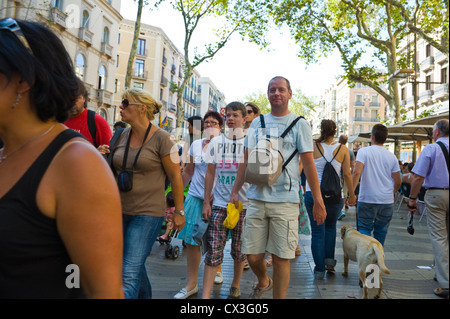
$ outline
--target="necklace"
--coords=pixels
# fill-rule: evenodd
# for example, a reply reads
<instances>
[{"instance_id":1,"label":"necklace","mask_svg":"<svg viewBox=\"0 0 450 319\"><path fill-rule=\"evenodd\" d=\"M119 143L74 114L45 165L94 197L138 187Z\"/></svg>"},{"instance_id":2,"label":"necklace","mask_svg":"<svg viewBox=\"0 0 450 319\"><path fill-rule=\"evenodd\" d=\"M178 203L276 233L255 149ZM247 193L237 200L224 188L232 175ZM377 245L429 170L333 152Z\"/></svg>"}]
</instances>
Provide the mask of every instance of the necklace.
<instances>
[{"instance_id":1,"label":"necklace","mask_svg":"<svg viewBox=\"0 0 450 319\"><path fill-rule=\"evenodd\" d=\"M50 132L55 126L57 124L53 124L50 128L43 133L37 136L33 137L28 140L23 144L15 150L10 153L6 155L3 155L4 150L4 146L2 150L2 154L0 157L0 163L1 163L9 157L20 150L33 141L38 139L44 136Z\"/></svg>"}]
</instances>

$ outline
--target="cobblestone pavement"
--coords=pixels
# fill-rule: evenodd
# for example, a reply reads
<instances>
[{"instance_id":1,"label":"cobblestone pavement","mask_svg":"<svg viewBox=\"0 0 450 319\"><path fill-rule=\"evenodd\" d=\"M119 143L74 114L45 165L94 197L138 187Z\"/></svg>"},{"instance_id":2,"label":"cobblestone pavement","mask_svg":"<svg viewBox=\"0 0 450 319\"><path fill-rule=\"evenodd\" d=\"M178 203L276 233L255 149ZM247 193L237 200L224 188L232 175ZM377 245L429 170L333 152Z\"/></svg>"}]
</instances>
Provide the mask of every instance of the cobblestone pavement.
<instances>
[{"instance_id":1,"label":"cobblestone pavement","mask_svg":"<svg viewBox=\"0 0 450 319\"><path fill-rule=\"evenodd\" d=\"M434 295L433 290L438 287L434 280L433 255L427 227L426 215L419 223L418 217L414 222L415 234L411 236L406 230L408 223L406 206L404 203L399 211L394 213L385 243L385 263L391 271L391 275L383 275L384 286L381 299L442 299ZM302 254L291 261L291 278L287 298L292 299L361 299L364 294L358 283L358 268L356 262L349 261L349 276L344 278L341 274L343 270L343 260L342 241L340 237L340 227L344 225L355 225L355 208L350 207L345 216L337 225L336 256L337 263L334 274L327 273L323 280L314 280L313 273L314 264L311 252L309 235L300 235L299 243ZM181 240L175 239L174 244L180 247L180 256L175 259L165 257L166 245L161 245L156 242L151 253L147 259L146 266L152 287L153 299L171 299L186 284L186 257L183 253ZM220 299L227 299L233 274L233 262L229 254L230 246L228 241L222 267L224 280L222 284L214 286L211 298ZM246 298L257 280L251 270L245 270L241 280L241 292L242 298ZM199 293L189 298L196 299L201 298L201 292L204 265L202 260L200 267L198 281ZM268 292L262 298L272 299L272 293ZM377 289L370 289L369 296L374 296ZM272 266L268 270L272 276Z\"/></svg>"}]
</instances>

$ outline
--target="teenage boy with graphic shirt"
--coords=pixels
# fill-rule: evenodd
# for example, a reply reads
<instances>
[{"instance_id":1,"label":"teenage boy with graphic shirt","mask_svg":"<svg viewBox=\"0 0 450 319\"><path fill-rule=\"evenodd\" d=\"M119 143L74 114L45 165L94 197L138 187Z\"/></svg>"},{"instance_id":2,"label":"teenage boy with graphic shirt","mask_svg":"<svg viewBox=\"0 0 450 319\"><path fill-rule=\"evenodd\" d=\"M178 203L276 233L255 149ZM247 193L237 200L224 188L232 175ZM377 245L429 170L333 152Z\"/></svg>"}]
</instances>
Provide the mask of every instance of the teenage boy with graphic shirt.
<instances>
[{"instance_id":1,"label":"teenage boy with graphic shirt","mask_svg":"<svg viewBox=\"0 0 450 319\"><path fill-rule=\"evenodd\" d=\"M210 220L207 232L207 251L205 255L205 266L203 284L203 293L202 298L209 299L217 270L223 261L223 253L230 229L222 225L227 216L227 207L238 169L239 163L244 154L244 144L245 134L243 128L247 114L246 108L241 102L232 102L226 106L226 112L227 130L225 134L212 139L207 150L206 160L208 167L205 178L205 196L210 196L212 191L215 197L211 208L210 201L204 201L203 208L203 218ZM238 223L231 231L231 255L234 261L234 275L230 290L230 298L238 298L240 294L240 282L246 257L241 251L242 242L241 237L243 221L248 203L246 192L249 186L246 182L239 192L239 199L243 205L243 209L240 214ZM214 180L217 176L216 185L213 189Z\"/></svg>"}]
</instances>

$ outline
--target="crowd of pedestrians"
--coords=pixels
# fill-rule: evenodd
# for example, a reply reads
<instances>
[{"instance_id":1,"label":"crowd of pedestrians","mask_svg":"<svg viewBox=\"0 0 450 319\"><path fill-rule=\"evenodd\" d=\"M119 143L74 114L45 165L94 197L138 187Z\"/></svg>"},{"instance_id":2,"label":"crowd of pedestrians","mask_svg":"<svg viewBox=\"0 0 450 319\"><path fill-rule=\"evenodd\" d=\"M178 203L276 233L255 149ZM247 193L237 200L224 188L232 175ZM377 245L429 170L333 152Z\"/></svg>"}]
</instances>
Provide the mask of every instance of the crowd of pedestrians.
<instances>
[{"instance_id":1,"label":"crowd of pedestrians","mask_svg":"<svg viewBox=\"0 0 450 319\"><path fill-rule=\"evenodd\" d=\"M314 142L308 121L291 113L288 106L293 93L288 79L278 76L271 79L266 90L271 112L263 116L255 103L231 102L226 107L226 123L216 110L190 119L188 135L181 146L176 145L169 133L151 123L162 107L147 91L135 88L124 90L120 107L121 122L114 124L114 135L104 119L86 108L88 96L83 84L74 73L72 63L61 41L48 29L39 24L6 18L0 21L0 139L0 298L152 298L152 289L145 262L161 230L164 218L170 218L171 227L186 244L186 284L173 298L184 299L199 293L198 274L202 257L205 265L201 298L210 298L213 284L223 280L221 267L226 242L231 237L231 256L235 262L229 298L241 298L240 280L247 263L258 280L247 297L258 299L271 290L275 299L286 298L290 281L290 261L298 255L299 231L305 227L306 209L311 229L311 248L314 261L314 278L322 281L326 271L333 272L335 266L336 224L343 207L357 205L357 228L361 233L372 236L384 245L393 213L394 198L402 182L411 184L407 205L412 215L416 212L418 195L422 187L426 189L425 202L434 257L438 296L448 297L449 264L448 257L449 178L448 170L449 120L439 120L434 126L433 137L436 142L425 147L415 164L409 163L402 173L396 157L383 146L388 135L388 129L381 123L373 126L370 146L360 149L355 158L346 146L346 138L336 142L336 124L331 120L322 120L319 138ZM283 156L281 175L272 183L248 183L246 173L252 163L250 154L264 140L277 141ZM272 257L273 277L269 277L265 257L267 253ZM336 176L337 191L327 186ZM167 186L173 199L168 207ZM342 184L347 186L342 194Z\"/></svg>"}]
</instances>

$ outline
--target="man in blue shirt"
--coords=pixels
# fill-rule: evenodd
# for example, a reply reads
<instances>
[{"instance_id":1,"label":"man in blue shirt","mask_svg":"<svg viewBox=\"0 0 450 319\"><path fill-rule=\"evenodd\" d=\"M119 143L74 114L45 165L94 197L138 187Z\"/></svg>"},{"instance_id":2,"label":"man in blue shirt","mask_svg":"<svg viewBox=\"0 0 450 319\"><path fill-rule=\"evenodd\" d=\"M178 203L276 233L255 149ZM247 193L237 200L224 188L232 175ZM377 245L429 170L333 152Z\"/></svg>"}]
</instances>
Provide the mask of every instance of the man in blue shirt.
<instances>
[{"instance_id":1,"label":"man in blue shirt","mask_svg":"<svg viewBox=\"0 0 450 319\"><path fill-rule=\"evenodd\" d=\"M449 172L445 156L448 160L449 138L449 119L442 119L435 123L433 131L433 138L436 142L425 147L421 153L412 171L414 174L413 181L411 185L410 197L408 205L412 214L416 211L417 197L422 185L427 189L425 196L425 203L428 214L428 224L432 246L435 257L435 271L437 281L440 287L434 290L435 294L441 297L449 297L449 231ZM446 156L444 151L439 144L441 144L447 151Z\"/></svg>"}]
</instances>

